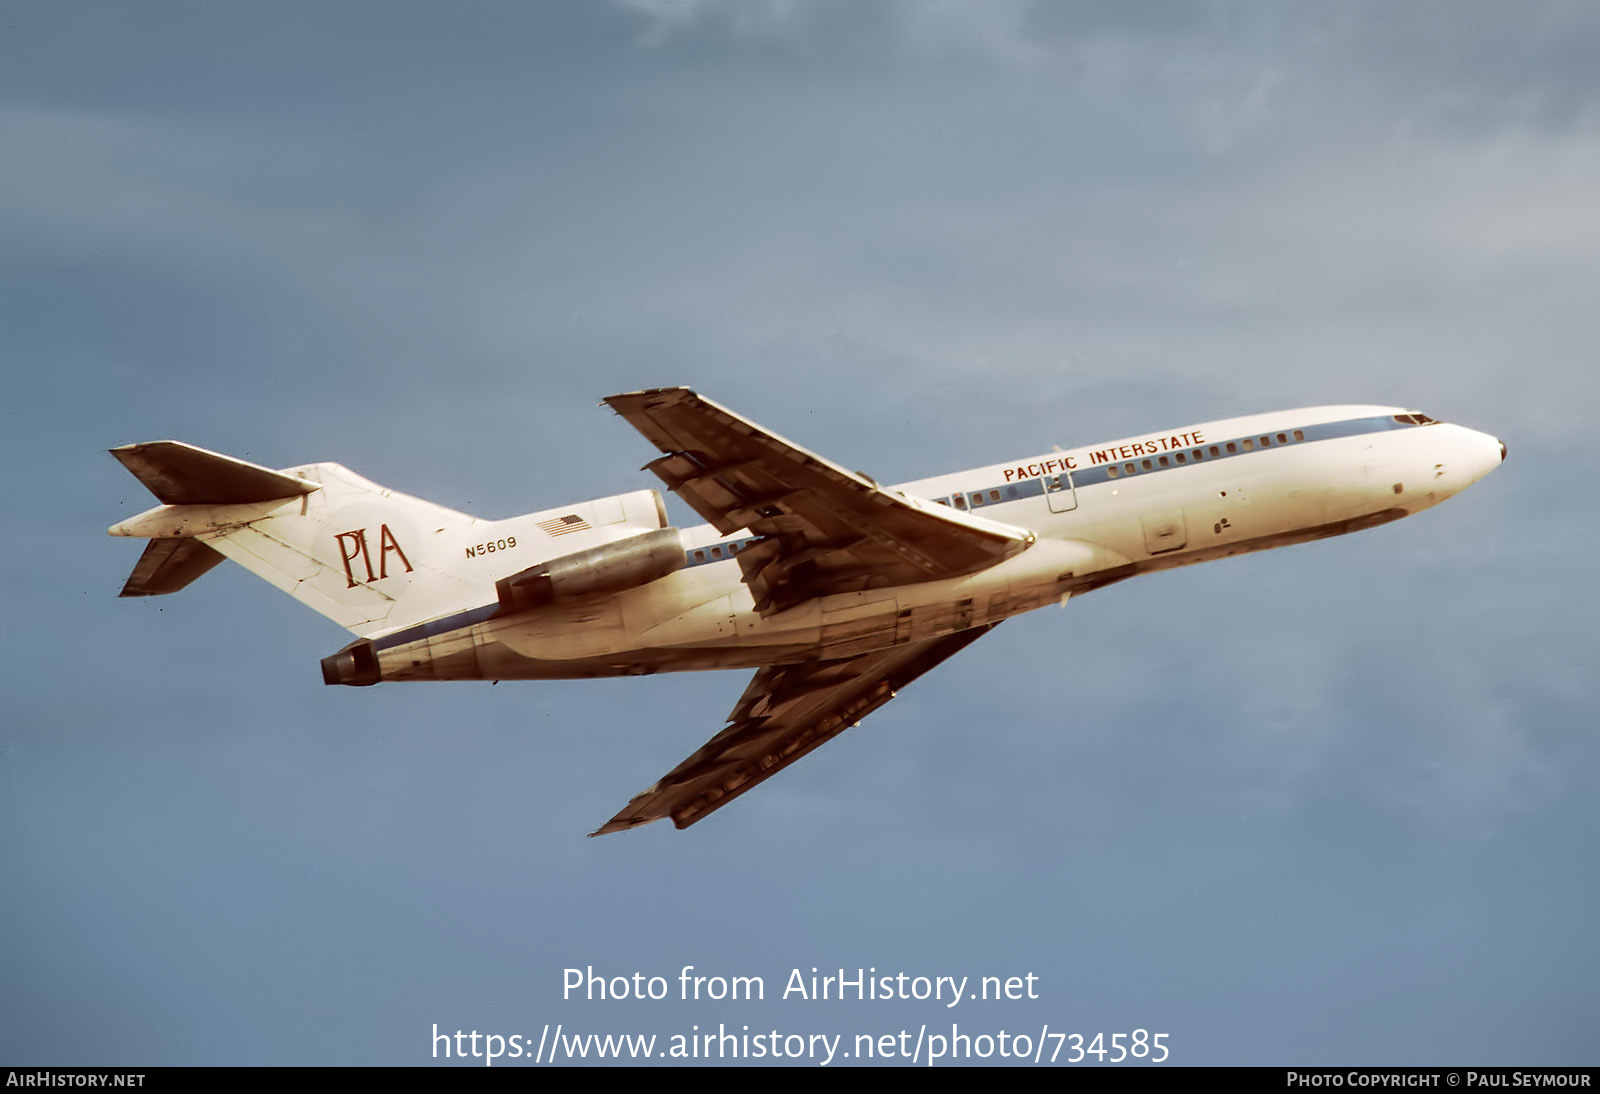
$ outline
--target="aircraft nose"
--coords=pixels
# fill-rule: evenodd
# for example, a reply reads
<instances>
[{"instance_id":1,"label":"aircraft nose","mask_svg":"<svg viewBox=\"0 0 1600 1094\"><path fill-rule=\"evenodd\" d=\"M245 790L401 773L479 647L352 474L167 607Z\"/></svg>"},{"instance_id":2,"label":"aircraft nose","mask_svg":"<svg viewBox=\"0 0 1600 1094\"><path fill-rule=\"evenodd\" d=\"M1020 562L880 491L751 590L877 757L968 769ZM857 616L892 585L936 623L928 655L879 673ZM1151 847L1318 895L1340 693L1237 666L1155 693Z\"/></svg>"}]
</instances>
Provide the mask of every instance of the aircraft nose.
<instances>
[{"instance_id":1,"label":"aircraft nose","mask_svg":"<svg viewBox=\"0 0 1600 1094\"><path fill-rule=\"evenodd\" d=\"M1507 449L1505 443L1496 436L1472 430L1465 430L1467 442L1462 453L1463 470L1469 470L1466 483L1475 482L1499 467L1505 460Z\"/></svg>"}]
</instances>

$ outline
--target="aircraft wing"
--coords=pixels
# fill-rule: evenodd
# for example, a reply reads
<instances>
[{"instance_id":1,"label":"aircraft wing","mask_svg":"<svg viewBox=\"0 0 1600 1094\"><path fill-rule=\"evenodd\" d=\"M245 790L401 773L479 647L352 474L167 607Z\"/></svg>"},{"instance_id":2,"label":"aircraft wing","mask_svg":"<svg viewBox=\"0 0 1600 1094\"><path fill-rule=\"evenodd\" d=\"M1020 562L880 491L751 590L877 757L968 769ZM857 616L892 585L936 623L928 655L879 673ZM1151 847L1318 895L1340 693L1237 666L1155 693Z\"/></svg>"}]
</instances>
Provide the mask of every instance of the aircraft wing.
<instances>
[{"instance_id":1,"label":"aircraft wing","mask_svg":"<svg viewBox=\"0 0 1600 1094\"><path fill-rule=\"evenodd\" d=\"M637 797L591 836L621 831L669 817L680 830L705 817L854 725L894 697L898 690L967 646L998 624L989 625L840 660L765 667L757 672L728 718L731 723L657 783Z\"/></svg>"},{"instance_id":2,"label":"aircraft wing","mask_svg":"<svg viewBox=\"0 0 1600 1094\"><path fill-rule=\"evenodd\" d=\"M665 454L645 466L724 535L746 528L760 537L736 555L758 612L769 615L821 595L953 577L986 568L1024 549L1033 539L1031 532L879 487L874 481L803 449L681 386L610 396L605 401Z\"/></svg>"}]
</instances>

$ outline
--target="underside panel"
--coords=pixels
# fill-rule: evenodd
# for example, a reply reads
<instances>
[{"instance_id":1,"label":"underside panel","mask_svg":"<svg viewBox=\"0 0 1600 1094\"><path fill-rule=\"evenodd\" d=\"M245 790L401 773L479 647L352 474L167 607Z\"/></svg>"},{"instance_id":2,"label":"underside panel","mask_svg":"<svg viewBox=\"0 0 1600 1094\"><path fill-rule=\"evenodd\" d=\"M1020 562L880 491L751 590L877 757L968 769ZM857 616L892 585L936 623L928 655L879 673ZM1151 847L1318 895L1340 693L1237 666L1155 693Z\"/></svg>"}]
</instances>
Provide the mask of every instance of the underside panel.
<instances>
[{"instance_id":1,"label":"underside panel","mask_svg":"<svg viewBox=\"0 0 1600 1094\"><path fill-rule=\"evenodd\" d=\"M127 445L111 450L112 454L162 502L171 505L221 505L267 501L310 493L318 489L319 485L274 470L179 442L168 440Z\"/></svg>"},{"instance_id":2,"label":"underside panel","mask_svg":"<svg viewBox=\"0 0 1600 1094\"><path fill-rule=\"evenodd\" d=\"M119 595L123 597L132 597L169 594L181 590L225 560L225 556L195 538L151 540L144 550Z\"/></svg>"}]
</instances>

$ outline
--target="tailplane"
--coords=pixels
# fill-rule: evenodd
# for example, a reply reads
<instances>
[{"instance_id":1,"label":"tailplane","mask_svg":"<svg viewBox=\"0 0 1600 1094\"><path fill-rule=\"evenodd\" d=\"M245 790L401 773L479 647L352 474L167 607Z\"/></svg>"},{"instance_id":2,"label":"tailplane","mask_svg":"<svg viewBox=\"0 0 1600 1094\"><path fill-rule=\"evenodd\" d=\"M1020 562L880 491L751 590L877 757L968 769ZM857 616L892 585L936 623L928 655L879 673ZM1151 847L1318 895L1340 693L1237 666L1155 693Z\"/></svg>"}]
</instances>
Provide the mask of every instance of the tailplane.
<instances>
[{"instance_id":1,"label":"tailplane","mask_svg":"<svg viewBox=\"0 0 1600 1094\"><path fill-rule=\"evenodd\" d=\"M225 505L286 499L313 492L319 488L315 482L176 441L167 440L122 446L109 451L165 505Z\"/></svg>"}]
</instances>

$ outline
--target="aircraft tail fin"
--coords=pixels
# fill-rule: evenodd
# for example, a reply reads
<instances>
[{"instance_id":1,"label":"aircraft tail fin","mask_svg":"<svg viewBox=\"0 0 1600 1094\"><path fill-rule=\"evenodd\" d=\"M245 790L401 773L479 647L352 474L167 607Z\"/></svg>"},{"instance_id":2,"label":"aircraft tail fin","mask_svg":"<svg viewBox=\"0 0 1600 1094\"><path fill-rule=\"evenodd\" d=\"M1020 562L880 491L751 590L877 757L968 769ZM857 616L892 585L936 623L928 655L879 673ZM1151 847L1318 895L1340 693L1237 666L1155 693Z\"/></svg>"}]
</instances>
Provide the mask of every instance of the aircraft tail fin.
<instances>
[{"instance_id":1,"label":"aircraft tail fin","mask_svg":"<svg viewBox=\"0 0 1600 1094\"><path fill-rule=\"evenodd\" d=\"M463 514L383 488L336 464L320 462L278 471L172 440L122 446L110 452L164 504L111 527L110 534L151 539L123 588L121 596L161 595L181 590L227 557L354 633L368 636L464 607L493 596L492 575L468 573L442 541L464 538L453 534L478 522Z\"/></svg>"},{"instance_id":2,"label":"aircraft tail fin","mask_svg":"<svg viewBox=\"0 0 1600 1094\"><path fill-rule=\"evenodd\" d=\"M497 521L482 520L380 486L336 463L316 463L274 470L170 440L124 446L111 452L164 503L110 527L110 535L151 539L124 586L121 596L161 595L183 589L226 557L364 639L456 613L498 603L495 582L534 563L664 526L665 515L657 492L641 491Z\"/></svg>"}]
</instances>

